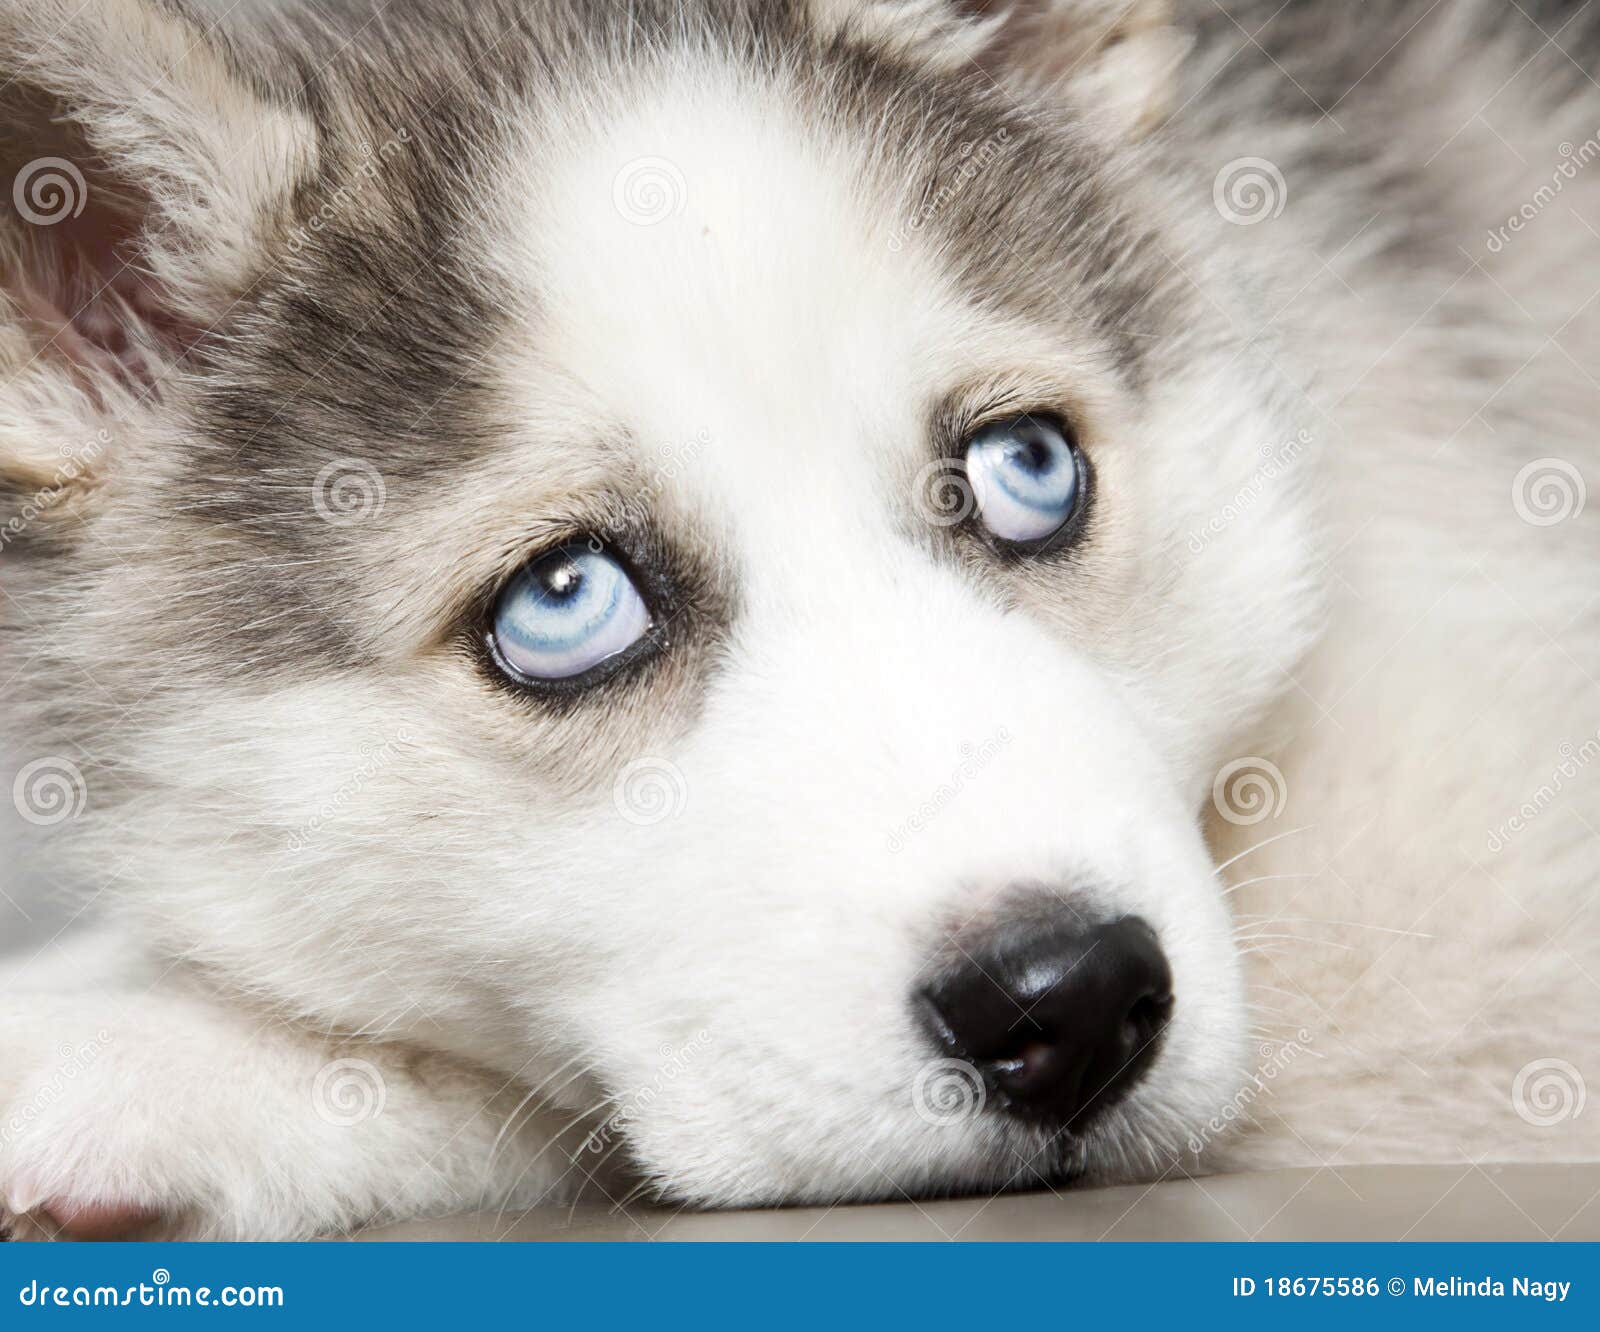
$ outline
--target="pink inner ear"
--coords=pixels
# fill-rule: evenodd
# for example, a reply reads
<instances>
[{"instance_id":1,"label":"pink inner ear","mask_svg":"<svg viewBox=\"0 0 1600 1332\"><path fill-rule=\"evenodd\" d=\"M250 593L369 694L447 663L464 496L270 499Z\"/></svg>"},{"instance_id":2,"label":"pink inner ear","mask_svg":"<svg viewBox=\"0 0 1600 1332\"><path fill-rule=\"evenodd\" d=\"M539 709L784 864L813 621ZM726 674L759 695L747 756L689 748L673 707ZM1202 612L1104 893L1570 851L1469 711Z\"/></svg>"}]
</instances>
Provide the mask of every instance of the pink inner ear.
<instances>
[{"instance_id":1,"label":"pink inner ear","mask_svg":"<svg viewBox=\"0 0 1600 1332\"><path fill-rule=\"evenodd\" d=\"M10 293L24 315L36 327L46 348L75 367L91 385L108 374L143 389L153 386L159 368L151 365L135 334L169 347L180 357L195 340L195 330L186 329L162 300L149 275L137 266L138 224L129 212L96 203L92 186L89 205L80 216L60 221L36 238L49 248L37 274L26 274Z\"/></svg>"},{"instance_id":2,"label":"pink inner ear","mask_svg":"<svg viewBox=\"0 0 1600 1332\"><path fill-rule=\"evenodd\" d=\"M22 286L10 293L24 318L36 327L48 348L86 369L97 371L105 369L110 358L79 331L66 312L51 296L31 286Z\"/></svg>"}]
</instances>

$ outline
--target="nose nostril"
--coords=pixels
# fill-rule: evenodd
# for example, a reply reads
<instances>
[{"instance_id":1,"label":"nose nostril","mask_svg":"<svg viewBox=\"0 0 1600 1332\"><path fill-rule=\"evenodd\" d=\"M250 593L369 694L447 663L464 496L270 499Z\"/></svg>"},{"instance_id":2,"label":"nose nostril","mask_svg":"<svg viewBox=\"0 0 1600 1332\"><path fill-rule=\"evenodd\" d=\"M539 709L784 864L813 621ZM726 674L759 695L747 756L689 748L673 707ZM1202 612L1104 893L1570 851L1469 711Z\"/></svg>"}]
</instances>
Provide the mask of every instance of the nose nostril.
<instances>
[{"instance_id":1,"label":"nose nostril","mask_svg":"<svg viewBox=\"0 0 1600 1332\"><path fill-rule=\"evenodd\" d=\"M1058 1048L1053 1044L1035 1041L1024 1046L1015 1057L991 1062L990 1066L995 1084L1012 1104L1024 1103L1058 1080L1060 1073Z\"/></svg>"},{"instance_id":2,"label":"nose nostril","mask_svg":"<svg viewBox=\"0 0 1600 1332\"><path fill-rule=\"evenodd\" d=\"M1051 1058L1052 1045L1036 1040L1021 1045L1014 1055L1002 1056L989 1061L994 1070L1005 1078L1024 1082L1038 1077Z\"/></svg>"},{"instance_id":3,"label":"nose nostril","mask_svg":"<svg viewBox=\"0 0 1600 1332\"><path fill-rule=\"evenodd\" d=\"M1129 1011L1126 1025L1135 1043L1142 1044L1159 1035L1170 1019L1172 1007L1171 994L1147 994L1137 999Z\"/></svg>"}]
</instances>

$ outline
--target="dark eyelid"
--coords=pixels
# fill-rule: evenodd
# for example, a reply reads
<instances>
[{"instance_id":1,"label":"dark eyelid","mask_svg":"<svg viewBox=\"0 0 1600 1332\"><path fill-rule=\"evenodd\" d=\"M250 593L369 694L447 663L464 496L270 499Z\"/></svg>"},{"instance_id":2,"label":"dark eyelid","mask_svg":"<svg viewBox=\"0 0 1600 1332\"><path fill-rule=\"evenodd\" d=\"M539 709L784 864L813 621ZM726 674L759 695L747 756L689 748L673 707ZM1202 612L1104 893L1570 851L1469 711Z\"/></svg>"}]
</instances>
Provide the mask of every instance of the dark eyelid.
<instances>
[{"instance_id":1,"label":"dark eyelid","mask_svg":"<svg viewBox=\"0 0 1600 1332\"><path fill-rule=\"evenodd\" d=\"M985 398L945 404L935 415L933 425L933 440L941 456L954 457L963 456L973 437L981 431L999 422L1037 414L1023 410L1017 398L1010 394L992 394Z\"/></svg>"}]
</instances>

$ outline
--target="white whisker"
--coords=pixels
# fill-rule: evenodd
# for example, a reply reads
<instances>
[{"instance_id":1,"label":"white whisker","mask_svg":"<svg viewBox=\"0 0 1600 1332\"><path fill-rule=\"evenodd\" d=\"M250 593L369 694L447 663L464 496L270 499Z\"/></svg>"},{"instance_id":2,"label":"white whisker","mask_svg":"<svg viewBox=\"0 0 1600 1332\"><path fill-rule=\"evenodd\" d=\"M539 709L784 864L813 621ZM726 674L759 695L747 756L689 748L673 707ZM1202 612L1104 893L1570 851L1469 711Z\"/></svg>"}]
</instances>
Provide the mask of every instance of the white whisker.
<instances>
[{"instance_id":1,"label":"white whisker","mask_svg":"<svg viewBox=\"0 0 1600 1332\"><path fill-rule=\"evenodd\" d=\"M1214 873L1218 875L1242 858L1260 849L1291 836L1311 829L1316 825L1304 825L1265 839L1240 852L1216 867Z\"/></svg>"}]
</instances>

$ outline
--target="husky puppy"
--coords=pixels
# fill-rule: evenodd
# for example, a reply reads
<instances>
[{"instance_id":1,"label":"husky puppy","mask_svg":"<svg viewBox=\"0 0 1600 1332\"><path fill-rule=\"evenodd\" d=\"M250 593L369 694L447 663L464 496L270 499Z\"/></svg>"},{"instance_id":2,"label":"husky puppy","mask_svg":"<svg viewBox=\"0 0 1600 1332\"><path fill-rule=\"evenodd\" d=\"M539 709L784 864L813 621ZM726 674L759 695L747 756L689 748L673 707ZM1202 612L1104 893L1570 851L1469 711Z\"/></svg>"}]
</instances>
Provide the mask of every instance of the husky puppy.
<instances>
[{"instance_id":1,"label":"husky puppy","mask_svg":"<svg viewBox=\"0 0 1600 1332\"><path fill-rule=\"evenodd\" d=\"M1600 854L1600 445L1600 109L1595 28L1579 6L1207 0L373 0L221 26L162 0L0 0L0 595L12 852L100 924L17 954L0 997L0 1198L15 1233L270 1238L581 1193L727 1207L928 1195L1277 1164L1594 1158Z\"/></svg>"}]
</instances>

